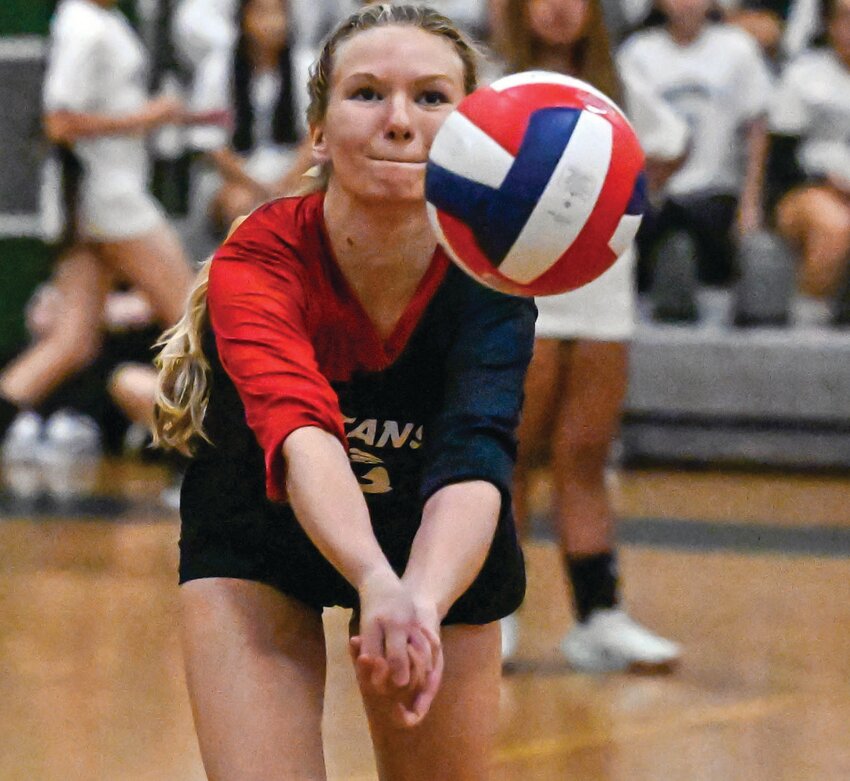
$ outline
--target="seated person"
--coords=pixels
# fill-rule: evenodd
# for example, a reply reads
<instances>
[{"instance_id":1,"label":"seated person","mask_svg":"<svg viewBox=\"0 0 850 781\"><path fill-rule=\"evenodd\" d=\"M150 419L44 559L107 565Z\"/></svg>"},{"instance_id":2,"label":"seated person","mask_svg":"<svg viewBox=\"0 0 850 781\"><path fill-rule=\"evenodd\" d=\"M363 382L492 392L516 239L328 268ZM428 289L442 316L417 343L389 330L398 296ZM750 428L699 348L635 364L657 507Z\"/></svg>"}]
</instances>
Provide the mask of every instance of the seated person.
<instances>
[{"instance_id":1,"label":"seated person","mask_svg":"<svg viewBox=\"0 0 850 781\"><path fill-rule=\"evenodd\" d=\"M850 249L850 0L825 0L826 38L824 45L812 49L788 65L782 76L770 113L770 150L768 170L769 203L776 206L772 212L779 233L801 252L799 286L801 293L818 298L835 297L846 274Z\"/></svg>"}]
</instances>

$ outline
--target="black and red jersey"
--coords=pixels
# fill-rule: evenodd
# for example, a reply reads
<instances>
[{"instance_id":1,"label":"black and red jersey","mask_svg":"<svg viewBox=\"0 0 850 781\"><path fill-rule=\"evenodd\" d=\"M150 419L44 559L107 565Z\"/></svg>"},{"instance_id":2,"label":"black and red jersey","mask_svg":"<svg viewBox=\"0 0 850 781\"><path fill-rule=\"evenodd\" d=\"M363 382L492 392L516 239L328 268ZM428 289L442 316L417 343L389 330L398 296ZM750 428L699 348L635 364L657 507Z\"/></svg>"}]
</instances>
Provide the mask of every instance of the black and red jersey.
<instances>
[{"instance_id":1,"label":"black and red jersey","mask_svg":"<svg viewBox=\"0 0 850 781\"><path fill-rule=\"evenodd\" d=\"M323 224L323 194L274 201L255 211L213 257L208 290L209 323L203 342L212 371L205 429L212 443L200 442L185 477L181 498L181 580L220 575L265 581L312 605L356 605L356 594L310 542L285 499L281 446L288 434L301 426L317 426L335 434L348 450L351 465L366 499L375 536L393 567L402 573L428 496L447 484L477 479L493 482L503 495L502 510L490 554L475 583L457 603L446 620L479 623L494 620L516 609L525 589L522 561L512 520L510 490L524 377L532 353L535 313L534 300L509 296L487 289L464 274L438 249L414 296L389 339L381 339L337 265Z\"/></svg>"},{"instance_id":2,"label":"black and red jersey","mask_svg":"<svg viewBox=\"0 0 850 781\"><path fill-rule=\"evenodd\" d=\"M532 301L492 292L458 272L439 248L413 298L388 340L381 339L335 262L324 226L322 194L276 200L255 211L223 246L212 261L208 293L209 316L216 349L212 359L225 370L214 383L206 422L213 439L224 428L248 438L245 422L264 455L267 494L273 501L285 498L280 446L294 429L311 424L335 433L349 451L352 465L368 498L392 493L421 501L443 484L475 478L492 481L507 495L515 449L514 432L521 406L523 376L531 354L535 311ZM242 408L237 407L232 393L226 401L219 386L233 383ZM229 457L215 448L204 457Z\"/></svg>"}]
</instances>

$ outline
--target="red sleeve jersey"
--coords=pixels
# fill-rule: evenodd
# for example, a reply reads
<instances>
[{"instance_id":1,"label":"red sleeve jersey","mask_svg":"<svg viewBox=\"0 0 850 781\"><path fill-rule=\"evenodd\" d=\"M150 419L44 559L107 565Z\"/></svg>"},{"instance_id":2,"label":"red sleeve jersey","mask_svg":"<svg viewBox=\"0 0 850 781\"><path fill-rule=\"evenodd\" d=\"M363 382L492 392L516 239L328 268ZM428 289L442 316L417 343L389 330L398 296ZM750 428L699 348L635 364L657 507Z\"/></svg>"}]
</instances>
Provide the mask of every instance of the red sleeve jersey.
<instances>
[{"instance_id":1,"label":"red sleeve jersey","mask_svg":"<svg viewBox=\"0 0 850 781\"><path fill-rule=\"evenodd\" d=\"M284 440L295 428L315 426L333 433L348 448L339 402L331 382L348 382L355 372L380 372L398 357L445 274L450 261L439 249L410 304L389 339L382 341L342 274L332 254L323 221L323 193L303 197L278 199L255 210L216 253L211 266L208 293L209 315L221 363L237 389L245 410L247 421L265 455L267 496L274 501L285 498L281 449Z\"/></svg>"}]
</instances>

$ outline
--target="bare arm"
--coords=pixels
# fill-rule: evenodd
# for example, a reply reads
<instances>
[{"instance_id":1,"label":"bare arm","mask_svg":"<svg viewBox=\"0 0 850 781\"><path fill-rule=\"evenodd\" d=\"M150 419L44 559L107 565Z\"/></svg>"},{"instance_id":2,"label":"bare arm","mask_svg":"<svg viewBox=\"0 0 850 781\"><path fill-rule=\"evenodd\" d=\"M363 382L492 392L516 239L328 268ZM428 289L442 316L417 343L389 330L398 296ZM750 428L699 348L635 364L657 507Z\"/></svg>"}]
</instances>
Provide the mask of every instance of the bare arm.
<instances>
[{"instance_id":1,"label":"bare arm","mask_svg":"<svg viewBox=\"0 0 850 781\"><path fill-rule=\"evenodd\" d=\"M493 539L501 505L501 493L492 483L476 480L448 485L434 493L425 505L421 524L415 538L403 580L417 596L435 607L439 622L444 617L452 605L472 583L481 569Z\"/></svg>"},{"instance_id":2,"label":"bare arm","mask_svg":"<svg viewBox=\"0 0 850 781\"><path fill-rule=\"evenodd\" d=\"M284 441L283 452L286 465L286 485L290 501L299 521L312 541L329 562L358 590L373 576L396 577L373 534L367 506L341 443L334 435L317 427L303 427L292 432Z\"/></svg>"},{"instance_id":3,"label":"bare arm","mask_svg":"<svg viewBox=\"0 0 850 781\"><path fill-rule=\"evenodd\" d=\"M113 116L101 114L83 113L61 109L46 113L44 117L44 126L47 137L55 143L70 144L80 139L112 135L142 135L164 124L181 121L183 110L182 103L176 99L165 97L149 101L139 111L122 116Z\"/></svg>"},{"instance_id":4,"label":"bare arm","mask_svg":"<svg viewBox=\"0 0 850 781\"><path fill-rule=\"evenodd\" d=\"M758 118L750 123L747 130L747 155L745 175L739 207L739 229L742 234L761 229L763 221L763 192L768 146L766 118Z\"/></svg>"},{"instance_id":5,"label":"bare arm","mask_svg":"<svg viewBox=\"0 0 850 781\"><path fill-rule=\"evenodd\" d=\"M314 544L335 568L357 589L360 601L360 630L353 647L361 687L387 693L388 678L396 688L391 695L399 698L397 706L400 723L413 725L423 718L439 685L441 659L438 636L439 622L434 626L420 610L409 588L396 575L380 548L372 530L368 509L341 443L334 435L315 427L303 427L292 432L284 441L283 452L287 467L286 485L290 501L300 523ZM424 687L426 691L424 698L415 695ZM406 692L414 694L412 699L401 697Z\"/></svg>"},{"instance_id":6,"label":"bare arm","mask_svg":"<svg viewBox=\"0 0 850 781\"><path fill-rule=\"evenodd\" d=\"M241 158L234 151L227 147L224 147L208 152L210 158L224 179L237 184L245 186L253 190L261 197L267 199L274 197L273 188L265 186L249 175Z\"/></svg>"}]
</instances>

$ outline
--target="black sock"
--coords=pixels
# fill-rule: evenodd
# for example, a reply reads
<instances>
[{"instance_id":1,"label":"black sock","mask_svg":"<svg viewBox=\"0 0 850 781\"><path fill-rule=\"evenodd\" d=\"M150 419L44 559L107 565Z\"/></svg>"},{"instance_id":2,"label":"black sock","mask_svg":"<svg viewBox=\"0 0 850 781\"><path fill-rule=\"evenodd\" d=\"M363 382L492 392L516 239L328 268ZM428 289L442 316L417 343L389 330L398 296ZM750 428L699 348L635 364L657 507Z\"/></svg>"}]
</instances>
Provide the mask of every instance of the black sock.
<instances>
[{"instance_id":1,"label":"black sock","mask_svg":"<svg viewBox=\"0 0 850 781\"><path fill-rule=\"evenodd\" d=\"M4 438L7 431L21 410L14 404L4 397L0 396L0 441Z\"/></svg>"},{"instance_id":2,"label":"black sock","mask_svg":"<svg viewBox=\"0 0 850 781\"><path fill-rule=\"evenodd\" d=\"M571 584L577 617L579 621L585 621L595 609L615 608L619 601L619 589L616 554L612 551L586 556L565 556L564 560L565 568Z\"/></svg>"}]
</instances>

